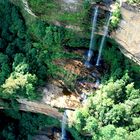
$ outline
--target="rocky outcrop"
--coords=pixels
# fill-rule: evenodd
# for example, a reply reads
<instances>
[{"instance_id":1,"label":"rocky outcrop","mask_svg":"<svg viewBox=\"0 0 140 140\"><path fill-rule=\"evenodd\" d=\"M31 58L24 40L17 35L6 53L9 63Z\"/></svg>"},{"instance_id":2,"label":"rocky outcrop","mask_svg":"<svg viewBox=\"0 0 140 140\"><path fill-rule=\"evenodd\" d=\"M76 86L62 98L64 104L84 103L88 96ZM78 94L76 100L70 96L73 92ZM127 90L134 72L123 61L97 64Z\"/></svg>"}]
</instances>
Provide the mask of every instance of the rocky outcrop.
<instances>
[{"instance_id":1,"label":"rocky outcrop","mask_svg":"<svg viewBox=\"0 0 140 140\"><path fill-rule=\"evenodd\" d=\"M35 101L30 101L26 99L17 99L18 104L17 109L21 110L22 111L28 112L39 113L49 116L50 116L57 119L61 121L63 116L63 113L58 111L60 110L56 108L54 108L44 103L39 102ZM9 106L5 106L4 104L9 104L7 103L11 101L10 100L8 101L9 100L0 99L0 110L9 109L13 109Z\"/></svg>"},{"instance_id":2,"label":"rocky outcrop","mask_svg":"<svg viewBox=\"0 0 140 140\"><path fill-rule=\"evenodd\" d=\"M24 99L19 99L17 100L20 105L20 110L31 112L38 113L46 114L44 115L50 116L57 119L62 120L62 118L63 114L58 111L58 109L52 107L46 104L38 102L32 101L28 101Z\"/></svg>"},{"instance_id":3,"label":"rocky outcrop","mask_svg":"<svg viewBox=\"0 0 140 140\"><path fill-rule=\"evenodd\" d=\"M112 37L121 45L120 50L128 57L140 65L140 13L135 12L133 11L127 10L127 9L122 7L121 10L122 15L122 19L119 25L119 27L116 31L112 33Z\"/></svg>"},{"instance_id":4,"label":"rocky outcrop","mask_svg":"<svg viewBox=\"0 0 140 140\"><path fill-rule=\"evenodd\" d=\"M53 107L65 109L75 110L77 108L81 106L81 104L78 96L75 94L71 92L66 89L62 89L64 88L58 86L54 84L47 84L45 88L44 86L42 89L43 96L42 101L42 103L44 103Z\"/></svg>"},{"instance_id":5,"label":"rocky outcrop","mask_svg":"<svg viewBox=\"0 0 140 140\"><path fill-rule=\"evenodd\" d=\"M44 115L52 117L59 120L60 121L62 121L63 117L63 112L59 112L61 111L59 110L64 108L56 108L42 102L36 101L30 101L26 99L17 99L18 104L17 109L22 111L36 113L44 114ZM8 103L9 102L11 101L9 100L10 101L6 100L0 99L0 110L3 110L14 109L9 106L3 106L3 105ZM69 108L71 110L67 110L68 123L69 122L73 122L73 117L71 117L75 114L73 114L74 110ZM60 103L61 105L60 101L58 104Z\"/></svg>"}]
</instances>

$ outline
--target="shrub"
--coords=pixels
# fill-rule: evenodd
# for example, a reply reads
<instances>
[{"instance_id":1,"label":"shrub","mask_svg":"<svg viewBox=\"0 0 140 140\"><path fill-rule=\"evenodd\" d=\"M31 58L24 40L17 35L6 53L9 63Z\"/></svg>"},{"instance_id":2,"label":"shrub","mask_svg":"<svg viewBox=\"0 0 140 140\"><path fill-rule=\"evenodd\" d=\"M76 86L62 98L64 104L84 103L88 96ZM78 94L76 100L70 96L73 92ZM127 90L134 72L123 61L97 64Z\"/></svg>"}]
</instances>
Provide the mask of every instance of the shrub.
<instances>
[{"instance_id":1,"label":"shrub","mask_svg":"<svg viewBox=\"0 0 140 140\"><path fill-rule=\"evenodd\" d=\"M111 25L113 28L117 28L119 23L121 19L121 12L120 7L118 3L114 3L116 4L113 6L111 20Z\"/></svg>"}]
</instances>

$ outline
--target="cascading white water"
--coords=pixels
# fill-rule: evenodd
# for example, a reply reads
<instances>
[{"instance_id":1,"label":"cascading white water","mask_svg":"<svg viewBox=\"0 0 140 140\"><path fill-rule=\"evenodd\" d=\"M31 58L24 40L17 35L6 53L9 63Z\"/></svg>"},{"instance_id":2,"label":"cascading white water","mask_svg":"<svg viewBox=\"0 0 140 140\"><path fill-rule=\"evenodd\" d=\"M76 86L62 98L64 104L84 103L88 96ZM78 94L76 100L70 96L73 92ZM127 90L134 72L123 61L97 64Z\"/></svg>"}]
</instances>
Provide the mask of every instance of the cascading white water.
<instances>
[{"instance_id":1,"label":"cascading white water","mask_svg":"<svg viewBox=\"0 0 140 140\"><path fill-rule=\"evenodd\" d=\"M96 79L95 86L93 87L98 88L100 84L100 80L98 79Z\"/></svg>"},{"instance_id":2,"label":"cascading white water","mask_svg":"<svg viewBox=\"0 0 140 140\"><path fill-rule=\"evenodd\" d=\"M92 22L92 29L90 41L89 49L86 62L85 61L85 66L88 68L90 68L91 64L90 63L91 58L93 54L94 44L94 40L95 36L94 38L95 34L95 30L97 19L98 10L98 6L95 7L95 8L93 21Z\"/></svg>"},{"instance_id":3,"label":"cascading white water","mask_svg":"<svg viewBox=\"0 0 140 140\"><path fill-rule=\"evenodd\" d=\"M66 140L66 127L67 117L66 110L65 110L63 115L62 122L62 126L61 131L62 133L61 140Z\"/></svg>"},{"instance_id":4,"label":"cascading white water","mask_svg":"<svg viewBox=\"0 0 140 140\"><path fill-rule=\"evenodd\" d=\"M98 57L96 62L96 66L99 66L100 61L101 57L102 50L104 45L105 37L107 36L108 32L109 22L110 24L111 12L110 14L105 27L104 29L104 33L102 38L100 46L99 51Z\"/></svg>"},{"instance_id":5,"label":"cascading white water","mask_svg":"<svg viewBox=\"0 0 140 140\"><path fill-rule=\"evenodd\" d=\"M119 0L120 4L120 7L122 7L123 1L121 0Z\"/></svg>"}]
</instances>

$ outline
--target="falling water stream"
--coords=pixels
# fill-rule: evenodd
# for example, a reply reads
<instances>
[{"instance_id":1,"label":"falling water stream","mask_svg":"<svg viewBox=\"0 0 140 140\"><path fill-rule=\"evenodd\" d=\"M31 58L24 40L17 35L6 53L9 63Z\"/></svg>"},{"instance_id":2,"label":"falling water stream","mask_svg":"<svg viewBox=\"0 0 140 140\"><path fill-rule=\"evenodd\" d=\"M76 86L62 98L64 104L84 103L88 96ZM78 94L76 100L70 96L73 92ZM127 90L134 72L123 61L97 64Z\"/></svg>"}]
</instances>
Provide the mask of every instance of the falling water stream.
<instances>
[{"instance_id":1,"label":"falling water stream","mask_svg":"<svg viewBox=\"0 0 140 140\"><path fill-rule=\"evenodd\" d=\"M88 68L92 67L91 66L90 61L93 54L94 45L94 41L95 37L94 36L97 19L98 10L98 6L97 5L94 12L94 16L92 24L92 30L91 34L90 43L88 54L87 59L85 63L85 66ZM96 66L98 66L101 58L101 55L105 39L106 36L108 32L108 28L110 20L111 14L110 15L108 19L104 30L104 34L102 38L100 47L99 52L98 58L96 64ZM66 109L63 115L62 122L62 129L61 127L62 131L61 129L62 133L61 140L65 140L67 139L66 136L66 128L67 118ZM97 79L95 85L95 86L99 87L98 86L100 82L99 79Z\"/></svg>"},{"instance_id":2,"label":"falling water stream","mask_svg":"<svg viewBox=\"0 0 140 140\"><path fill-rule=\"evenodd\" d=\"M62 133L61 140L66 140L66 127L67 117L66 110L65 110L63 115L62 122L62 129L61 127L62 131L61 129Z\"/></svg>"},{"instance_id":3,"label":"falling water stream","mask_svg":"<svg viewBox=\"0 0 140 140\"><path fill-rule=\"evenodd\" d=\"M92 67L91 66L90 61L93 54L94 45L94 41L95 37L94 38L95 34L95 30L97 19L98 10L98 6L95 7L95 8L93 21L92 22L92 29L90 41L89 49L87 59L85 63L85 66L88 68Z\"/></svg>"},{"instance_id":4,"label":"falling water stream","mask_svg":"<svg viewBox=\"0 0 140 140\"><path fill-rule=\"evenodd\" d=\"M109 14L109 17L107 21L106 25L104 29L104 33L102 38L99 50L98 58L97 59L96 66L99 66L101 57L102 50L104 45L105 39L108 33L108 29L110 21L111 14Z\"/></svg>"}]
</instances>

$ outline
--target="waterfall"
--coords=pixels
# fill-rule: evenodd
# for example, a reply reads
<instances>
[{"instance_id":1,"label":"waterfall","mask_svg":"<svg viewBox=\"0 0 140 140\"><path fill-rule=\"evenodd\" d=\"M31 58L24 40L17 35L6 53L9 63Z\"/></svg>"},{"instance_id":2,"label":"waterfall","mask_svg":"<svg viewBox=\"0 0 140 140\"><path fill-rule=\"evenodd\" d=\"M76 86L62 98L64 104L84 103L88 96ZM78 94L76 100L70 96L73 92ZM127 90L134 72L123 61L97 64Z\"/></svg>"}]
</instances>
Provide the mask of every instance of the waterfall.
<instances>
[{"instance_id":1,"label":"waterfall","mask_svg":"<svg viewBox=\"0 0 140 140\"><path fill-rule=\"evenodd\" d=\"M90 41L89 49L87 59L85 63L85 66L88 68L90 68L91 64L90 63L91 58L93 54L94 44L94 38L95 34L93 33L95 33L95 29L97 20L98 8L98 6L95 7L95 8L93 21L92 22L92 29Z\"/></svg>"},{"instance_id":2,"label":"waterfall","mask_svg":"<svg viewBox=\"0 0 140 140\"><path fill-rule=\"evenodd\" d=\"M98 88L100 84L100 80L98 79L96 79L95 86L93 87Z\"/></svg>"},{"instance_id":3,"label":"waterfall","mask_svg":"<svg viewBox=\"0 0 140 140\"><path fill-rule=\"evenodd\" d=\"M120 7L122 7L123 1L121 0L119 0L120 4Z\"/></svg>"},{"instance_id":4,"label":"waterfall","mask_svg":"<svg viewBox=\"0 0 140 140\"><path fill-rule=\"evenodd\" d=\"M108 33L108 29L110 20L111 14L110 14L105 27L104 29L104 33L101 41L99 52L96 64L96 66L99 66L100 61L101 57L102 50L104 45L105 37L106 37Z\"/></svg>"},{"instance_id":5,"label":"waterfall","mask_svg":"<svg viewBox=\"0 0 140 140\"><path fill-rule=\"evenodd\" d=\"M67 117L66 110L65 110L63 115L62 122L62 128L61 129L62 133L61 140L66 140L66 127Z\"/></svg>"}]
</instances>

